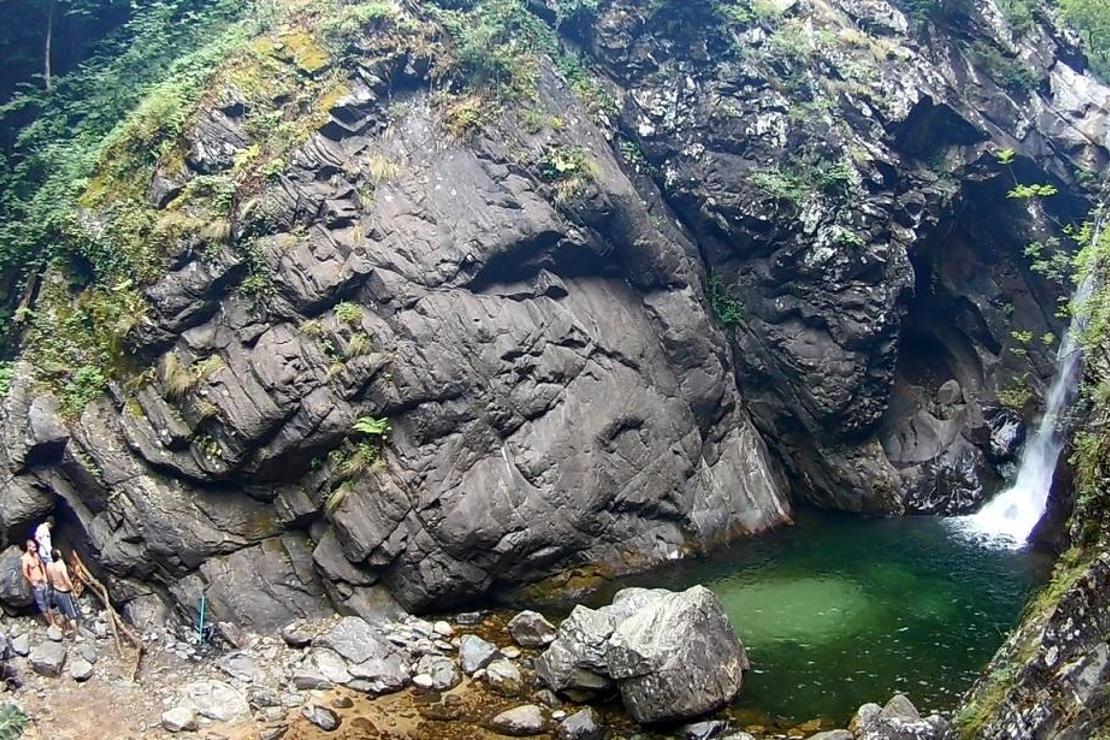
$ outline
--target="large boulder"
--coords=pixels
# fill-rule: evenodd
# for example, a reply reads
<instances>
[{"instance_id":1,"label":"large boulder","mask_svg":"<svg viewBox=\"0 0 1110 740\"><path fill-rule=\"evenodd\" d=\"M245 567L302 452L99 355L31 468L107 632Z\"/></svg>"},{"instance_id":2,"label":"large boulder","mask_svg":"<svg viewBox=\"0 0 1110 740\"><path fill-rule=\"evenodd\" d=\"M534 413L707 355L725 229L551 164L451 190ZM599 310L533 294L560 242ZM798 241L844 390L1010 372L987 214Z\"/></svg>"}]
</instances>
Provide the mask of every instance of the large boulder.
<instances>
[{"instance_id":1,"label":"large boulder","mask_svg":"<svg viewBox=\"0 0 1110 740\"><path fill-rule=\"evenodd\" d=\"M19 547L13 545L0 553L0 605L13 609L22 609L32 605L33 597L30 588L21 573L21 558L23 553Z\"/></svg>"},{"instance_id":2,"label":"large boulder","mask_svg":"<svg viewBox=\"0 0 1110 740\"><path fill-rule=\"evenodd\" d=\"M697 717L729 703L740 691L749 660L715 594L700 585L679 593L664 590L626 589L616 595L612 604L595 611L578 606L559 628L556 639L538 660L536 670L541 680L553 689L577 699L616 683L627 711L639 722L648 723Z\"/></svg>"},{"instance_id":3,"label":"large boulder","mask_svg":"<svg viewBox=\"0 0 1110 740\"><path fill-rule=\"evenodd\" d=\"M606 657L609 675L617 681L624 706L638 722L645 723L697 717L727 704L740 692L744 672L749 666L746 654L716 596L703 586L696 586L686 591L662 596L618 624L608 642Z\"/></svg>"}]
</instances>

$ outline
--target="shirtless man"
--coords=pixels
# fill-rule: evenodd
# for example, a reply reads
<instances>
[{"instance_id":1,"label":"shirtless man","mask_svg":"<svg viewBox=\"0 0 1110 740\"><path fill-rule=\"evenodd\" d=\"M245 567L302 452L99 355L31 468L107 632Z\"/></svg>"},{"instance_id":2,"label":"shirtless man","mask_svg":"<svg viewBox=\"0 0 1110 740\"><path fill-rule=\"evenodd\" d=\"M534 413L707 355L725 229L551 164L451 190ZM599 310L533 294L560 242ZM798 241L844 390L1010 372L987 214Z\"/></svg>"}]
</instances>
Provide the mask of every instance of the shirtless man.
<instances>
[{"instance_id":1,"label":"shirtless man","mask_svg":"<svg viewBox=\"0 0 1110 740\"><path fill-rule=\"evenodd\" d=\"M69 574L68 569L59 551L55 549L51 552L52 557L51 562L46 565L46 572L53 594L53 605L57 608L60 615L60 619L71 634L75 633L77 628L77 612L73 595L74 587Z\"/></svg>"},{"instance_id":2,"label":"shirtless man","mask_svg":"<svg viewBox=\"0 0 1110 740\"><path fill-rule=\"evenodd\" d=\"M37 543L32 539L28 539L25 546L25 552L21 559L21 568L23 577L31 587L35 603L48 626L54 625L54 620L50 605L49 583L45 567L38 555Z\"/></svg>"}]
</instances>

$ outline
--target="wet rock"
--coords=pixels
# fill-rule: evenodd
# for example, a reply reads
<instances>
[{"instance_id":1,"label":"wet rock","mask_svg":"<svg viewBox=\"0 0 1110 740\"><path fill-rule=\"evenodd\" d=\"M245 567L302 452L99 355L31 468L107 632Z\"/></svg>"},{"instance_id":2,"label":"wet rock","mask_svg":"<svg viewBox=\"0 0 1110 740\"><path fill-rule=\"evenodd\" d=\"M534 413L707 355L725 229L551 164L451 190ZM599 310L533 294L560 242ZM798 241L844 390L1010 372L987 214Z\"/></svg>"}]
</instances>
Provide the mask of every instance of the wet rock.
<instances>
[{"instance_id":1,"label":"wet rock","mask_svg":"<svg viewBox=\"0 0 1110 740\"><path fill-rule=\"evenodd\" d=\"M498 647L475 635L468 634L461 637L459 648L459 658L463 672L470 675L489 664L498 654Z\"/></svg>"},{"instance_id":2,"label":"wet rock","mask_svg":"<svg viewBox=\"0 0 1110 740\"><path fill-rule=\"evenodd\" d=\"M191 732L196 730L198 726L196 713L192 707L184 706L179 706L164 712L161 716L161 726L167 731L172 733L185 732Z\"/></svg>"},{"instance_id":3,"label":"wet rock","mask_svg":"<svg viewBox=\"0 0 1110 740\"><path fill-rule=\"evenodd\" d=\"M77 657L70 661L69 672L74 681L81 683L90 679L93 674L93 665L81 657Z\"/></svg>"},{"instance_id":4,"label":"wet rock","mask_svg":"<svg viewBox=\"0 0 1110 740\"><path fill-rule=\"evenodd\" d=\"M192 707L198 715L220 722L232 722L247 717L250 713L249 705L245 697L237 690L225 682L213 680L201 680L186 685L182 690L182 705Z\"/></svg>"},{"instance_id":5,"label":"wet rock","mask_svg":"<svg viewBox=\"0 0 1110 740\"><path fill-rule=\"evenodd\" d=\"M522 647L537 648L545 647L555 640L557 628L539 613L532 611L522 611L513 617L508 623L507 628L513 640Z\"/></svg>"},{"instance_id":6,"label":"wet rock","mask_svg":"<svg viewBox=\"0 0 1110 740\"><path fill-rule=\"evenodd\" d=\"M963 391L958 381L954 379L950 379L941 385L936 394L936 403L945 406L949 406L963 402Z\"/></svg>"},{"instance_id":7,"label":"wet rock","mask_svg":"<svg viewBox=\"0 0 1110 740\"><path fill-rule=\"evenodd\" d=\"M954 736L951 723L945 718L935 714L923 719L914 705L905 695L897 694L881 709L875 704L866 704L860 707L849 726L856 740L952 740Z\"/></svg>"},{"instance_id":8,"label":"wet rock","mask_svg":"<svg viewBox=\"0 0 1110 740\"><path fill-rule=\"evenodd\" d=\"M505 659L498 659L490 662L485 668L484 681L493 691L504 696L515 696L521 694L523 687L523 678L519 668L510 661Z\"/></svg>"},{"instance_id":9,"label":"wet rock","mask_svg":"<svg viewBox=\"0 0 1110 740\"><path fill-rule=\"evenodd\" d=\"M331 705L333 708L343 710L352 708L354 706L354 702L350 697L344 696L340 696L335 698L331 701Z\"/></svg>"},{"instance_id":10,"label":"wet rock","mask_svg":"<svg viewBox=\"0 0 1110 740\"><path fill-rule=\"evenodd\" d=\"M553 709L559 709L562 707L562 703L552 690L544 688L535 692L534 696L537 701Z\"/></svg>"},{"instance_id":11,"label":"wet rock","mask_svg":"<svg viewBox=\"0 0 1110 740\"><path fill-rule=\"evenodd\" d=\"M336 730L340 725L340 718L338 714L329 708L319 705L312 704L302 708L301 713L308 721L326 732L330 732Z\"/></svg>"},{"instance_id":12,"label":"wet rock","mask_svg":"<svg viewBox=\"0 0 1110 740\"><path fill-rule=\"evenodd\" d=\"M709 720L682 726L680 731L686 740L710 740L724 734L728 726L726 722L719 720Z\"/></svg>"},{"instance_id":13,"label":"wet rock","mask_svg":"<svg viewBox=\"0 0 1110 740\"><path fill-rule=\"evenodd\" d=\"M434 655L428 655L421 658L416 665L416 673L428 676L430 683L429 688L441 691L449 690L458 684L461 680L459 669L455 661L447 657Z\"/></svg>"},{"instance_id":14,"label":"wet rock","mask_svg":"<svg viewBox=\"0 0 1110 740\"><path fill-rule=\"evenodd\" d=\"M517 737L521 737L539 734L544 730L544 719L542 711L538 706L529 704L517 707L500 713L491 720L490 727L501 734Z\"/></svg>"},{"instance_id":15,"label":"wet rock","mask_svg":"<svg viewBox=\"0 0 1110 740\"><path fill-rule=\"evenodd\" d=\"M594 709L587 707L571 715L561 722L556 734L557 740L602 740L604 733L597 713Z\"/></svg>"},{"instance_id":16,"label":"wet rock","mask_svg":"<svg viewBox=\"0 0 1110 740\"><path fill-rule=\"evenodd\" d=\"M470 626L480 624L483 620L483 612L463 612L455 615L455 620L458 624Z\"/></svg>"},{"instance_id":17,"label":"wet rock","mask_svg":"<svg viewBox=\"0 0 1110 740\"><path fill-rule=\"evenodd\" d=\"M67 654L65 645L57 642L46 641L35 647L31 652L29 658L32 669L37 673L44 676L55 677L60 675L66 662Z\"/></svg>"}]
</instances>

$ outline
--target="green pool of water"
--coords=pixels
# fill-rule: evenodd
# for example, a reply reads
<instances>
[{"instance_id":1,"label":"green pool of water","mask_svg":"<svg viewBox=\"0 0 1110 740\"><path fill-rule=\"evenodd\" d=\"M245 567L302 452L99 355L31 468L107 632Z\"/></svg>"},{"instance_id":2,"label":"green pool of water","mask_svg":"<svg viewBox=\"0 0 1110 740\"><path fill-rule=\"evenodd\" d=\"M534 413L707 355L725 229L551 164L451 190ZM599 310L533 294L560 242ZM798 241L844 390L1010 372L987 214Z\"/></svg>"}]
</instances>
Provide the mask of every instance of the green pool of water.
<instances>
[{"instance_id":1,"label":"green pool of water","mask_svg":"<svg viewBox=\"0 0 1110 740\"><path fill-rule=\"evenodd\" d=\"M865 701L883 702L896 691L906 692L922 711L952 708L1002 642L1035 587L1047 580L1052 560L1041 553L997 547L962 532L953 522L935 518L869 519L803 511L796 526L744 541L707 559L687 561L616 583L595 596L594 603L605 603L615 590L631 585L681 589L701 582L719 595L753 662L739 705L775 717L799 721L820 717L843 722Z\"/></svg>"}]
</instances>

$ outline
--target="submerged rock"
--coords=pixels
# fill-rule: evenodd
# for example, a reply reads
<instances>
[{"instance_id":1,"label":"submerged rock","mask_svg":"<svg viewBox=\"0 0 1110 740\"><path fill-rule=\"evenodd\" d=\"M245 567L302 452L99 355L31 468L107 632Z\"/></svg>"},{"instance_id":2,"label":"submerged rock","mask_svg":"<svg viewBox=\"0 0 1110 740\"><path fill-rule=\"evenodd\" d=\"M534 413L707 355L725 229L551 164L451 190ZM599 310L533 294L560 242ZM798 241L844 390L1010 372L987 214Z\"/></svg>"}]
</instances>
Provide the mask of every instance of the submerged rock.
<instances>
[{"instance_id":1,"label":"submerged rock","mask_svg":"<svg viewBox=\"0 0 1110 740\"><path fill-rule=\"evenodd\" d=\"M587 707L565 718L560 724L556 734L557 740L602 740L604 732L599 720L597 712L591 708Z\"/></svg>"}]
</instances>

